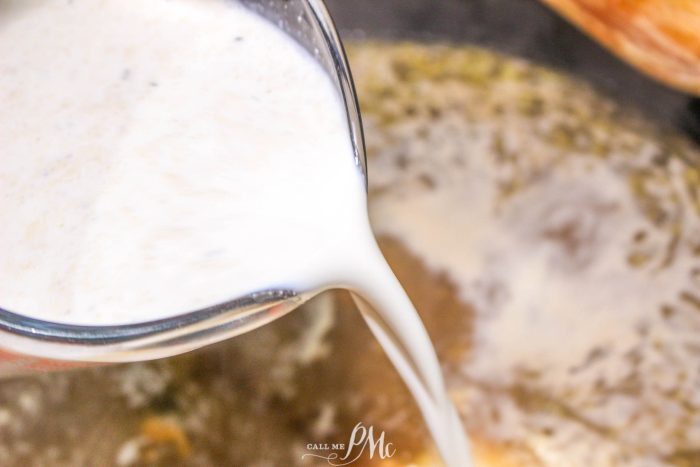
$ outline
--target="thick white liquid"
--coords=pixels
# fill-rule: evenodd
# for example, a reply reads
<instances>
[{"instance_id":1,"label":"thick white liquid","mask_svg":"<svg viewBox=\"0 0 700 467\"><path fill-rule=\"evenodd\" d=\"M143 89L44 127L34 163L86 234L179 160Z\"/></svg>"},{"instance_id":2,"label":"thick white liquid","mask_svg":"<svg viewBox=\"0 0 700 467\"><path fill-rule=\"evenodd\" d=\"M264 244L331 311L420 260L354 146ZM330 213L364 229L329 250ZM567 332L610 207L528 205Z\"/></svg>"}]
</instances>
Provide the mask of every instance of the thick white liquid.
<instances>
[{"instance_id":1,"label":"thick white liquid","mask_svg":"<svg viewBox=\"0 0 700 467\"><path fill-rule=\"evenodd\" d=\"M362 313L415 396L444 459L452 467L470 466L466 439L445 391L433 348L417 314L377 248L368 223L362 178L354 164L342 102L327 75L298 45L266 21L233 2L221 0L0 0L0 213L0 308L46 320L77 324L125 324L167 317L224 302L265 288L310 291L338 285L356 291Z\"/></svg>"}]
</instances>

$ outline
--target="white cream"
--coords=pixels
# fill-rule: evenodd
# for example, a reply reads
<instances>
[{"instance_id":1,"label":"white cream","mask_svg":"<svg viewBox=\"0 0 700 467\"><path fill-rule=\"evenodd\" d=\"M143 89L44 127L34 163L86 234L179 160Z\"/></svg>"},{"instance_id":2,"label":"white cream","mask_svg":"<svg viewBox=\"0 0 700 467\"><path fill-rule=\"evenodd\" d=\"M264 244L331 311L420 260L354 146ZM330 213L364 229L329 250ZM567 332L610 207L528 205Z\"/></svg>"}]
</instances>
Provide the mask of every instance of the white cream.
<instances>
[{"instance_id":1,"label":"white cream","mask_svg":"<svg viewBox=\"0 0 700 467\"><path fill-rule=\"evenodd\" d=\"M80 324L125 323L161 318L219 303L262 288L309 289L303 279L361 241L351 234L365 219L365 198L352 157L343 110L331 81L300 47L262 19L231 2L212 0L152 0L139 5L118 1L21 1L0 2L0 96L4 111L0 113L0 142L2 149L0 172L1 225L0 306L39 318Z\"/></svg>"},{"instance_id":2,"label":"white cream","mask_svg":"<svg viewBox=\"0 0 700 467\"><path fill-rule=\"evenodd\" d=\"M648 189L662 200L666 219L682 218L675 253L667 260L674 230L656 226L644 212L644 205L634 190L631 176L638 167L653 175L654 160L670 149L630 130L630 121L622 119L610 129L611 154L605 158L590 153L564 153L537 132L573 116L551 110L538 120L512 112L518 95L508 95L508 80L491 83L488 98L469 88L438 86L424 98L460 103L442 111L423 139L415 136L423 121L407 118L386 131L388 141L371 164L373 188L382 193L371 205L372 223L378 233L399 239L437 274L444 274L475 313L474 348L462 365L465 378L453 384L474 429L502 442L523 442L549 466L627 465L645 467L667 464L680 432L690 447L700 442L700 427L696 413L686 407L700 405L700 372L696 367L699 320L697 300L699 296L697 239L700 233L696 204L689 195L687 166L678 159L657 170ZM498 99L502 99L503 115L465 123L464 109L483 98L493 107ZM522 405L509 391L512 387L546 397L547 409ZM547 106L572 90L543 82L541 91ZM515 167L500 159L493 148L496 137L522 162ZM505 197L500 188L511 179L523 181L515 193ZM648 255L648 261L638 268L629 265L636 252ZM583 90L573 105L589 104ZM432 181L429 189L419 182L422 177Z\"/></svg>"},{"instance_id":3,"label":"white cream","mask_svg":"<svg viewBox=\"0 0 700 467\"><path fill-rule=\"evenodd\" d=\"M119 0L1 0L0 9L0 139L0 307L49 321L91 325L132 323L168 317L224 302L263 289L315 290L337 285L357 289L382 311L377 314L363 304L365 316L416 397L441 451L452 467L469 464L462 430L447 399L432 346L410 302L379 253L368 225L364 187L352 153L343 106L330 79L305 51L274 26L234 2L219 0L153 0L134 2Z\"/></svg>"}]
</instances>

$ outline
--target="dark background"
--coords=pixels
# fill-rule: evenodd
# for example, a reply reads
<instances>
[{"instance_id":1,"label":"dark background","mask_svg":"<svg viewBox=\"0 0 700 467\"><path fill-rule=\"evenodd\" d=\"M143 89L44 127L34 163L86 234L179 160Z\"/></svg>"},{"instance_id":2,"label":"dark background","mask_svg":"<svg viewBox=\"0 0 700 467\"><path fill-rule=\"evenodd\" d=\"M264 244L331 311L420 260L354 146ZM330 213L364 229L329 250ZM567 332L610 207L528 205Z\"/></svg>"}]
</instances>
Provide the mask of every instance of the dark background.
<instances>
[{"instance_id":1,"label":"dark background","mask_svg":"<svg viewBox=\"0 0 700 467\"><path fill-rule=\"evenodd\" d=\"M560 69L584 78L620 101L637 107L662 125L680 128L700 142L700 102L656 83L628 66L536 0L326 0L343 37L362 37L401 38L472 43L482 45Z\"/></svg>"}]
</instances>

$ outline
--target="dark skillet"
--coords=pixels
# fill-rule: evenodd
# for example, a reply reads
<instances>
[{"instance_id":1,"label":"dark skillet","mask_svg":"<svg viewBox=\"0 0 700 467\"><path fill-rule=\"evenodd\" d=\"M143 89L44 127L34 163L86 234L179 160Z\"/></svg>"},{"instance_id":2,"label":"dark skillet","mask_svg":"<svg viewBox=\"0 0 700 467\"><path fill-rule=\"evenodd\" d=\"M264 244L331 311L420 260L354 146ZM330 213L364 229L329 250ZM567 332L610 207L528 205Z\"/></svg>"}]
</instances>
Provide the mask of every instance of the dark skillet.
<instances>
[{"instance_id":1,"label":"dark skillet","mask_svg":"<svg viewBox=\"0 0 700 467\"><path fill-rule=\"evenodd\" d=\"M328 6L345 37L361 34L376 38L439 40L483 45L503 52L557 68L586 79L608 94L616 96L619 102L639 108L660 125L681 130L700 143L700 100L660 85L630 67L540 3L534 0L327 0Z\"/></svg>"}]
</instances>

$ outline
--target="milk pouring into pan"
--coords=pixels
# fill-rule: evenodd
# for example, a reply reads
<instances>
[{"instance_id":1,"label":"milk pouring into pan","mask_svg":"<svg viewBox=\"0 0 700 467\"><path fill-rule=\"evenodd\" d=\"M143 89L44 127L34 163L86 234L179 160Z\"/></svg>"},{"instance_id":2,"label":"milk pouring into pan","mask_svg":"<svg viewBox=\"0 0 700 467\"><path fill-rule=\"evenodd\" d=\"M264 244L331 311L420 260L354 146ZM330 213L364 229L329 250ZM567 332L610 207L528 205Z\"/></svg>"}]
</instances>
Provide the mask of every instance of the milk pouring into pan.
<instances>
[{"instance_id":1,"label":"milk pouring into pan","mask_svg":"<svg viewBox=\"0 0 700 467\"><path fill-rule=\"evenodd\" d=\"M4 376L55 367L152 359L178 354L251 330L278 318L324 290L339 288L350 290L364 318L414 396L447 466L470 466L467 440L444 386L437 358L420 319L377 247L367 219L364 155L359 115L347 64L330 17L321 1L270 2L211 0L94 1L0 0L0 209L0 323Z\"/></svg>"}]
</instances>

